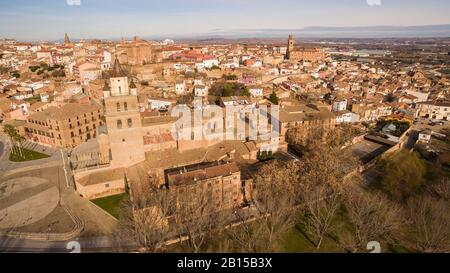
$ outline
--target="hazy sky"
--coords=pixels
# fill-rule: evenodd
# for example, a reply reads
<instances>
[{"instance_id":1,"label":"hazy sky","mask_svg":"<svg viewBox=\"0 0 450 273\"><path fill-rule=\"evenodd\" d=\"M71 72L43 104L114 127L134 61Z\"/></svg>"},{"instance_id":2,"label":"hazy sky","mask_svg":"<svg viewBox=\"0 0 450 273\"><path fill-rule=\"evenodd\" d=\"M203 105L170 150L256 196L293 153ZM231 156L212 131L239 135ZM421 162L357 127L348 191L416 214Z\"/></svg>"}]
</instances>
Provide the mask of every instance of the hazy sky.
<instances>
[{"instance_id":1,"label":"hazy sky","mask_svg":"<svg viewBox=\"0 0 450 273\"><path fill-rule=\"evenodd\" d=\"M114 38L123 36L130 37L135 35L146 36L168 36L193 35L213 32L219 30L250 29L292 29L310 26L350 26L450 24L450 1L446 0L10 0L0 0L0 38L8 37L23 40L48 40L62 38L66 31L71 37L84 38Z\"/></svg>"}]
</instances>

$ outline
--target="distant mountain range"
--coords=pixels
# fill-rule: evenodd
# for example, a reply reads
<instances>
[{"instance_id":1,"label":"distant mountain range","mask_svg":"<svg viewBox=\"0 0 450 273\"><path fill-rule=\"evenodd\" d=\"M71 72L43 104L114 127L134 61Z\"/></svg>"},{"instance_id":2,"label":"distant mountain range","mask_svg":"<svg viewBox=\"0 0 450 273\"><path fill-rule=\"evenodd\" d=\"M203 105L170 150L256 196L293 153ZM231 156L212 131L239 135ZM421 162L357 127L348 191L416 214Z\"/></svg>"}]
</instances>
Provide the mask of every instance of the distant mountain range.
<instances>
[{"instance_id":1,"label":"distant mountain range","mask_svg":"<svg viewBox=\"0 0 450 273\"><path fill-rule=\"evenodd\" d=\"M179 40L209 40L255 38L286 38L289 34L293 34L297 38L309 38L313 39L324 38L353 38L357 39L379 38L450 38L450 24L442 25L412 26L372 26L350 27L330 27L316 26L294 29L240 29L230 30L216 29L206 33L194 35L185 34L183 35L146 35L141 37L148 40L161 40L167 38L171 38ZM113 38L100 38L104 40L121 40L117 37ZM81 40L78 38L70 38L75 42ZM54 42L63 42L63 39ZM131 37L124 37L127 39L131 39Z\"/></svg>"},{"instance_id":2,"label":"distant mountain range","mask_svg":"<svg viewBox=\"0 0 450 273\"><path fill-rule=\"evenodd\" d=\"M227 30L216 30L208 34L217 37L236 38L250 37L259 38L275 38L284 37L290 34L292 34L300 38L422 38L435 37L437 38L450 37L450 24L444 25L412 26L379 26L357 27L323 27L315 26L298 29L253 29Z\"/></svg>"}]
</instances>

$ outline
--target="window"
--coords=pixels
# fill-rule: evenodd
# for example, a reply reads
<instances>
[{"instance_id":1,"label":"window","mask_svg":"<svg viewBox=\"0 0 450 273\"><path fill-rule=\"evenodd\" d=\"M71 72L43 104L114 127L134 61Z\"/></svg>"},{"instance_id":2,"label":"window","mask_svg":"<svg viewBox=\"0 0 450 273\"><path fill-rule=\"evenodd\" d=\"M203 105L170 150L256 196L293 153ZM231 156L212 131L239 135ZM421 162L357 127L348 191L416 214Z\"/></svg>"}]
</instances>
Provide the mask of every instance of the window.
<instances>
[{"instance_id":1,"label":"window","mask_svg":"<svg viewBox=\"0 0 450 273\"><path fill-rule=\"evenodd\" d=\"M121 110L120 103L118 103L116 104L117 110L117 112L121 112Z\"/></svg>"},{"instance_id":2,"label":"window","mask_svg":"<svg viewBox=\"0 0 450 273\"><path fill-rule=\"evenodd\" d=\"M109 184L105 184L105 188L109 188L111 186Z\"/></svg>"},{"instance_id":3,"label":"window","mask_svg":"<svg viewBox=\"0 0 450 273\"><path fill-rule=\"evenodd\" d=\"M133 124L132 120L130 117L128 120L128 128L132 128Z\"/></svg>"},{"instance_id":4,"label":"window","mask_svg":"<svg viewBox=\"0 0 450 273\"><path fill-rule=\"evenodd\" d=\"M128 111L128 105L126 101L124 104L124 111Z\"/></svg>"},{"instance_id":5,"label":"window","mask_svg":"<svg viewBox=\"0 0 450 273\"><path fill-rule=\"evenodd\" d=\"M119 88L119 94L122 94L122 90L120 85Z\"/></svg>"},{"instance_id":6,"label":"window","mask_svg":"<svg viewBox=\"0 0 450 273\"><path fill-rule=\"evenodd\" d=\"M121 120L117 120L117 129L122 129L122 121Z\"/></svg>"}]
</instances>

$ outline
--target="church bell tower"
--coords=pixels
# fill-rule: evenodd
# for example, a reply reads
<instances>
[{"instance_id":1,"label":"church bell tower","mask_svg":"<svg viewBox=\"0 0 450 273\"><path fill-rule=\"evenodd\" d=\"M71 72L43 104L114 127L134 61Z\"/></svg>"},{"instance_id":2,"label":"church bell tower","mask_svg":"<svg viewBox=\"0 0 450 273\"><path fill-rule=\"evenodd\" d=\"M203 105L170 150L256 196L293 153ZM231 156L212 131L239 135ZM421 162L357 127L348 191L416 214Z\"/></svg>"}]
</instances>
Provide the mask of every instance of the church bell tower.
<instances>
[{"instance_id":1,"label":"church bell tower","mask_svg":"<svg viewBox=\"0 0 450 273\"><path fill-rule=\"evenodd\" d=\"M145 160L144 142L142 132L142 123L140 113L138 107L137 90L134 82L129 83L129 79L124 72L117 58L116 58L110 80L108 85L106 81L103 89L106 112L106 121L111 151L110 155L112 167L116 168L123 167L129 167Z\"/></svg>"},{"instance_id":2,"label":"church bell tower","mask_svg":"<svg viewBox=\"0 0 450 273\"><path fill-rule=\"evenodd\" d=\"M293 35L289 35L288 40L288 44L287 48L286 59L290 59L291 58L291 54L295 49L295 41Z\"/></svg>"}]
</instances>

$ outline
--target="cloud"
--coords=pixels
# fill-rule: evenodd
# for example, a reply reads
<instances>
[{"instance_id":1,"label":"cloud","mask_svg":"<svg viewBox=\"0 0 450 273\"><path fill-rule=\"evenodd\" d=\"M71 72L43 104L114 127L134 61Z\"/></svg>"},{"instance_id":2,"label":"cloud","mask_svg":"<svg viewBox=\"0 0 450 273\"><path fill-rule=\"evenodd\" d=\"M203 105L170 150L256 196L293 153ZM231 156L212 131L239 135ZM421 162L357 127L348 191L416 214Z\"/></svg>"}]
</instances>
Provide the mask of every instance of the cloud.
<instances>
[{"instance_id":1,"label":"cloud","mask_svg":"<svg viewBox=\"0 0 450 273\"><path fill-rule=\"evenodd\" d=\"M367 4L370 6L381 6L382 4L382 0L366 0Z\"/></svg>"},{"instance_id":2,"label":"cloud","mask_svg":"<svg viewBox=\"0 0 450 273\"><path fill-rule=\"evenodd\" d=\"M81 0L66 0L66 3L70 6L80 6L81 4Z\"/></svg>"}]
</instances>

